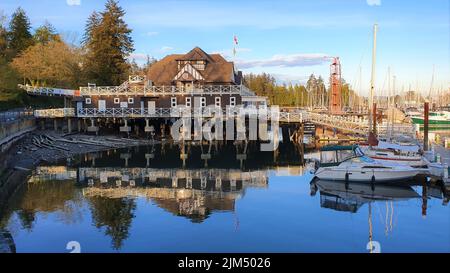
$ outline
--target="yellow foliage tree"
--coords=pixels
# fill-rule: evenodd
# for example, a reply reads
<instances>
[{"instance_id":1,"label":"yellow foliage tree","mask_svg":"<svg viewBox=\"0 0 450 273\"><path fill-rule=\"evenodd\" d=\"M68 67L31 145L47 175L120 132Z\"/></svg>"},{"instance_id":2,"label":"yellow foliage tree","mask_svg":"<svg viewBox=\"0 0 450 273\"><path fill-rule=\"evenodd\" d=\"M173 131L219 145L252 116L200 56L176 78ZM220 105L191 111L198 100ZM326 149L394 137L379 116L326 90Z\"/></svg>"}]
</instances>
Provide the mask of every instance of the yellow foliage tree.
<instances>
[{"instance_id":1,"label":"yellow foliage tree","mask_svg":"<svg viewBox=\"0 0 450 273\"><path fill-rule=\"evenodd\" d=\"M73 48L61 41L51 41L47 43L38 43L28 48L12 61L11 66L24 78L30 82L33 86L47 86L67 88L76 88L79 84L81 80L82 56L79 51L79 49Z\"/></svg>"}]
</instances>

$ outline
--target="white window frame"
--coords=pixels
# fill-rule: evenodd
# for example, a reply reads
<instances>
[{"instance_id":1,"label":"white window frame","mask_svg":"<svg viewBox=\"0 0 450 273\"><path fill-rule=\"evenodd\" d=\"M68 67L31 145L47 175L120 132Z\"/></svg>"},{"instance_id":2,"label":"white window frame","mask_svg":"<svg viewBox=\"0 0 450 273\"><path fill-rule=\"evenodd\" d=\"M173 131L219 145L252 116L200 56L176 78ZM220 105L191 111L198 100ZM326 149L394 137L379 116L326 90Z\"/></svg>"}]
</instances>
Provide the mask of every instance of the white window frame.
<instances>
[{"instance_id":1,"label":"white window frame","mask_svg":"<svg viewBox=\"0 0 450 273\"><path fill-rule=\"evenodd\" d=\"M221 97L215 97L215 106L217 107L221 107Z\"/></svg>"},{"instance_id":2,"label":"white window frame","mask_svg":"<svg viewBox=\"0 0 450 273\"><path fill-rule=\"evenodd\" d=\"M86 97L85 100L85 104L91 104L92 102L91 98L90 97Z\"/></svg>"},{"instance_id":3,"label":"white window frame","mask_svg":"<svg viewBox=\"0 0 450 273\"><path fill-rule=\"evenodd\" d=\"M115 99L114 97L114 104L120 104L120 98L116 97Z\"/></svg>"},{"instance_id":4,"label":"white window frame","mask_svg":"<svg viewBox=\"0 0 450 273\"><path fill-rule=\"evenodd\" d=\"M175 97L171 97L171 107L177 107L177 98Z\"/></svg>"},{"instance_id":5,"label":"white window frame","mask_svg":"<svg viewBox=\"0 0 450 273\"><path fill-rule=\"evenodd\" d=\"M236 107L236 97L230 97L230 106L234 107L235 105Z\"/></svg>"},{"instance_id":6,"label":"white window frame","mask_svg":"<svg viewBox=\"0 0 450 273\"><path fill-rule=\"evenodd\" d=\"M185 106L187 107L191 107L192 102L192 98L190 97L186 97L185 100Z\"/></svg>"},{"instance_id":7,"label":"white window frame","mask_svg":"<svg viewBox=\"0 0 450 273\"><path fill-rule=\"evenodd\" d=\"M206 97L200 97L200 107L202 107L202 108L206 107Z\"/></svg>"},{"instance_id":8,"label":"white window frame","mask_svg":"<svg viewBox=\"0 0 450 273\"><path fill-rule=\"evenodd\" d=\"M134 104L134 98L133 97L129 97L128 100L128 104Z\"/></svg>"}]
</instances>

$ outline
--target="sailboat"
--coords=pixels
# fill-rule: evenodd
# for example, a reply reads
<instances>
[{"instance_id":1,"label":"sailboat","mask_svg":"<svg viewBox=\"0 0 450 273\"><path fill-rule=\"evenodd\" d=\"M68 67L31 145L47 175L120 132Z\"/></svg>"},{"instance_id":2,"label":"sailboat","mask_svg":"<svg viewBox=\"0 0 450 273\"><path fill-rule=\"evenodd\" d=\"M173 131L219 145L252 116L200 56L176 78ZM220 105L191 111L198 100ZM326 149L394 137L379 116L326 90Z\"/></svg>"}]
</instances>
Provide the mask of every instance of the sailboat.
<instances>
[{"instance_id":1,"label":"sailboat","mask_svg":"<svg viewBox=\"0 0 450 273\"><path fill-rule=\"evenodd\" d=\"M371 158L381 162L402 164L403 165L407 165L415 168L419 168L426 167L429 163L422 155L422 151L418 145L402 145L390 142L382 141L378 141L378 145L376 146L360 145L361 149L364 153L366 155Z\"/></svg>"},{"instance_id":2,"label":"sailboat","mask_svg":"<svg viewBox=\"0 0 450 273\"><path fill-rule=\"evenodd\" d=\"M316 163L314 174L316 178L324 180L354 182L387 183L409 180L413 178L417 175L425 171L422 169L418 169L405 165L394 163L388 163L375 160L365 155L358 146L341 146L334 145L321 148L320 153L320 161Z\"/></svg>"}]
</instances>

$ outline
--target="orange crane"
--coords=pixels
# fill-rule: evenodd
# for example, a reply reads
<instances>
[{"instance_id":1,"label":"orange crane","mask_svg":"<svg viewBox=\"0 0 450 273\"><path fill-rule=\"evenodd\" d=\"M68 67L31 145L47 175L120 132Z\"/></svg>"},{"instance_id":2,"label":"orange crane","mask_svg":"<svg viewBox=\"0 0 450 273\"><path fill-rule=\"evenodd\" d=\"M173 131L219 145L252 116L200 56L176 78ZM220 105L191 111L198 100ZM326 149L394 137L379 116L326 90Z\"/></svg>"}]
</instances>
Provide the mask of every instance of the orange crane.
<instances>
[{"instance_id":1,"label":"orange crane","mask_svg":"<svg viewBox=\"0 0 450 273\"><path fill-rule=\"evenodd\" d=\"M340 114L342 113L341 92L341 67L339 57L332 57L332 62L330 66L330 85L331 87L329 103L329 110L330 114L336 114L334 115Z\"/></svg>"}]
</instances>

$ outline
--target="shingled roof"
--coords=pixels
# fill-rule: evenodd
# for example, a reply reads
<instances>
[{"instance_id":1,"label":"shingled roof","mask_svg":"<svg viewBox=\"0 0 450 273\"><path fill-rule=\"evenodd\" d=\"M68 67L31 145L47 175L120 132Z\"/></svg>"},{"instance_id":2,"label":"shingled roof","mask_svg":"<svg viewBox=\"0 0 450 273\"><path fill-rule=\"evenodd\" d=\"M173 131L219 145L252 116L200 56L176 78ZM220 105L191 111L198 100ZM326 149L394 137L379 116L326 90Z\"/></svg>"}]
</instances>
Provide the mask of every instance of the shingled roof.
<instances>
[{"instance_id":1,"label":"shingled roof","mask_svg":"<svg viewBox=\"0 0 450 273\"><path fill-rule=\"evenodd\" d=\"M240 84L240 79L235 72L233 62L229 62L223 58L220 54L208 54L198 47L196 47L186 54L173 54L165 57L151 66L147 74L147 79L150 79L154 85L170 85L174 84L173 80L178 72L178 61L191 61L202 60L206 61L206 65L205 70L199 70L198 72L203 76L204 80L203 84Z\"/></svg>"}]
</instances>

